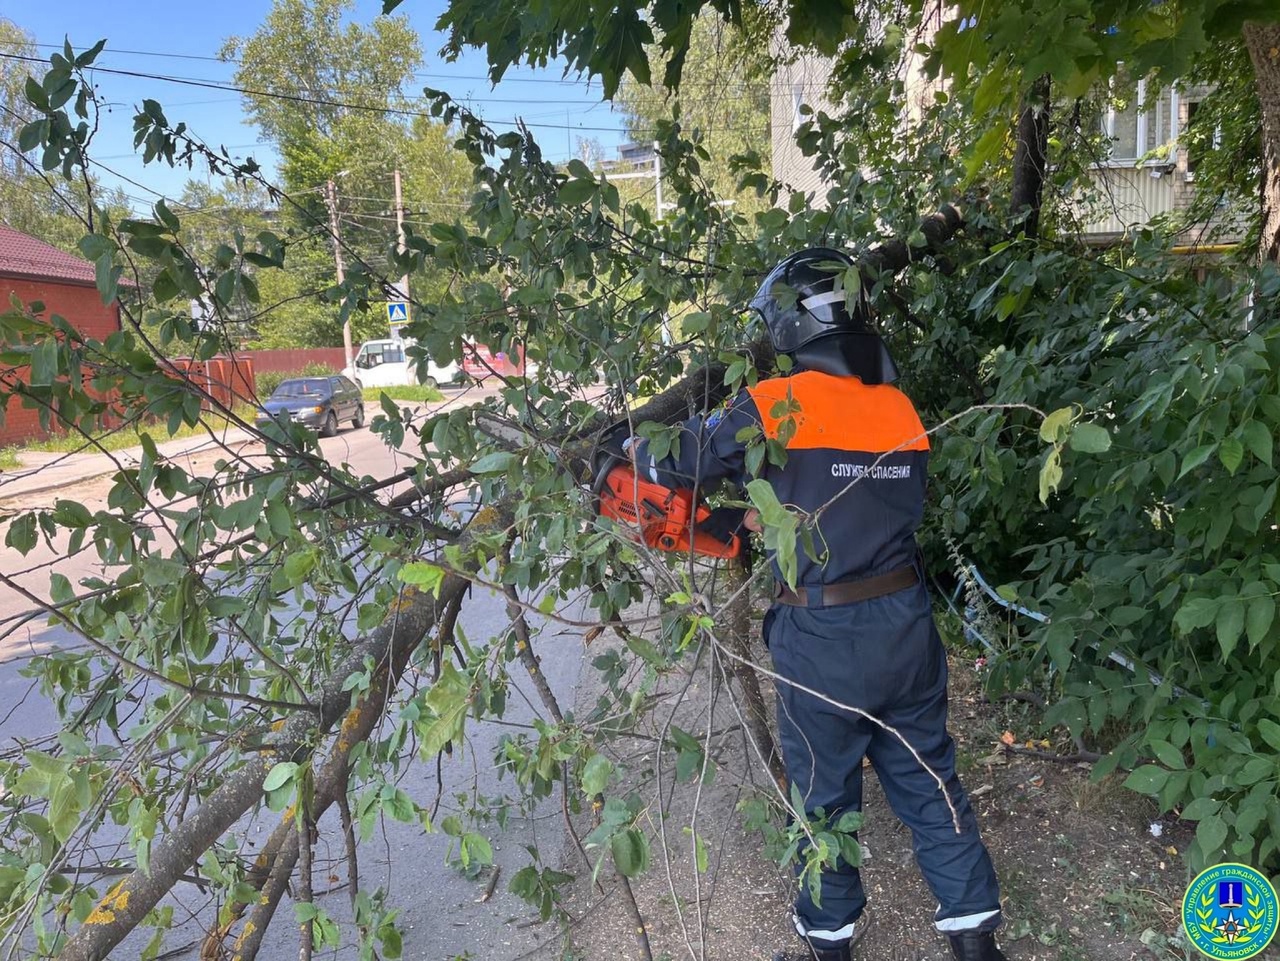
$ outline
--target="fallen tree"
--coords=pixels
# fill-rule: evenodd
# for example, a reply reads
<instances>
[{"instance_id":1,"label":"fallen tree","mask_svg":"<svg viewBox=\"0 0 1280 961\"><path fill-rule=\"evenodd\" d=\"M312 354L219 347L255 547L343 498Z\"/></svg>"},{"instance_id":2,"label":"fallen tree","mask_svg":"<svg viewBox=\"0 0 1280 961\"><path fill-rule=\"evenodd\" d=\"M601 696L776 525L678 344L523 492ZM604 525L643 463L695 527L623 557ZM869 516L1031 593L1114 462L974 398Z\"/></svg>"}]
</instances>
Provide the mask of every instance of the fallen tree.
<instances>
[{"instance_id":1,"label":"fallen tree","mask_svg":"<svg viewBox=\"0 0 1280 961\"><path fill-rule=\"evenodd\" d=\"M743 705L741 726L766 791L787 811L759 678L785 684L756 661L745 638L753 586L769 577L764 567L728 578L689 559L654 556L596 517L586 483L600 432L621 420L655 440L773 366L768 346L738 310L768 266L795 247L818 242L849 246L858 256L857 288L871 298L934 427L943 528L973 544L1036 544L1037 596L1056 606L1053 623L1033 629L998 667L998 681L1037 681L1051 662L1060 720L1078 737L1126 710L1121 686L1089 701L1080 684L1103 683L1086 634L1063 634L1087 612L1089 578L1104 576L1106 610L1139 609L1106 549L1107 536L1166 551L1163 505L1142 504L1162 522L1129 527L1093 457L1174 403L1174 376L1153 386L1142 379L1179 350L1178 391L1199 374L1224 391L1273 348L1233 336L1230 298L1193 294L1159 276L1155 261L1116 266L1064 246L1020 240L980 195L966 200L967 231L953 206L919 220L924 205L894 184L847 171L826 211L796 201L745 221L699 184L697 152L676 128L663 131L664 165L681 202L675 215L657 219L584 164L548 165L528 132L499 136L441 95L432 110L456 129L477 181L467 220L433 225L388 254L399 270L430 263L457 278L440 302L417 304L417 339L436 360L457 358L470 338L538 362L537 377L507 379L490 402L429 417L387 402L372 427L414 466L383 480L326 462L314 439L295 427L246 425L168 362L158 329L198 357L229 347L224 328L183 325L189 298L229 313L232 299L255 297L254 271L286 264L288 243L268 231L228 247L212 270L189 253L180 217L160 202L150 218L93 224L80 249L96 262L103 299L119 298L125 271L143 292L120 336L98 343L22 304L3 315L5 395L93 438L111 417L200 424L207 405L263 444L251 457L229 447L208 472L189 472L146 445L138 465L121 463L106 504L95 510L69 500L7 519L6 544L24 553L65 533L70 555L91 549L113 577L52 584L45 611L94 646L42 656L36 666L67 722L61 736L6 758L0 902L10 953L97 960L140 927L167 928L162 899L178 885L204 885L211 915L201 956L253 958L291 883L305 950L324 945L332 927L310 891L311 847L318 818L336 805L352 872L357 833L380 817L431 824L435 806L400 792L394 776L409 754L429 763L464 745L473 722L503 716L513 671L527 672L541 701L538 725L504 741L499 764L531 802L560 790L566 812L601 807L590 855L628 879L650 863L651 840L638 811L609 793L616 778L608 747L654 709L653 684L711 650ZM584 636L613 630L625 641L605 707L573 719L539 682L539 625ZM44 81L45 118L33 132L47 169L83 170L93 101L84 80L93 56L66 54ZM149 101L136 119L138 141L152 158L201 160L217 175L259 179L260 173L202 145ZM1269 666L1263 594L1242 585L1238 610L1160 607L1190 632L1214 624L1217 639L1248 637ZM1173 500L1182 476L1207 466L1194 413L1170 443L1179 453L1112 466L1136 490L1143 462ZM1247 446L1258 462L1234 512L1248 508L1256 535L1269 509L1262 440L1242 422L1239 444L1217 454L1233 477ZM508 616L503 630L477 644L454 629L469 588L494 589ZM384 298L388 281L357 258L346 283L321 295L344 312ZM658 758L686 777L709 768L707 741L662 727ZM360 939L393 956L400 940L385 908L357 908ZM1173 758L1175 714L1187 705L1154 689L1156 758ZM554 881L535 863L519 888L545 916L554 913ZM126 832L129 856L93 861L91 839L112 822ZM1089 560L1083 580L1063 587L1062 544ZM1210 731L1234 758L1269 731L1252 716L1242 744ZM267 842L252 852L243 825L258 816L272 824ZM1139 734L1117 758L1133 765L1148 747ZM781 509L765 523L795 532L802 522ZM472 857L484 860L484 837L462 829ZM811 844L800 855L808 873L828 854ZM1186 769L1168 803L1199 789ZM1060 485L1070 490L1070 505L1045 510ZM1008 554L993 550L992 562L1014 581ZM960 172L943 162L938 178L954 187ZM792 841L810 829L791 808ZM1212 828L1204 850L1222 847Z\"/></svg>"}]
</instances>

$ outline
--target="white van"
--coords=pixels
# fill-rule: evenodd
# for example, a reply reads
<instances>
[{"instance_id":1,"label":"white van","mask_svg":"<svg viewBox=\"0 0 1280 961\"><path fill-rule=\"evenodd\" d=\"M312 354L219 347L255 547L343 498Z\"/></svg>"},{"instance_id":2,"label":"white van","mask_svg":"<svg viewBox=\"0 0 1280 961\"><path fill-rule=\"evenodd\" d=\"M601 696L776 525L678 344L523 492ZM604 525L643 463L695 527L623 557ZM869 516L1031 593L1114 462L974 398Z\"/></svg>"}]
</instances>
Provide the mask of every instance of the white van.
<instances>
[{"instance_id":1,"label":"white van","mask_svg":"<svg viewBox=\"0 0 1280 961\"><path fill-rule=\"evenodd\" d=\"M460 377L461 369L456 362L441 366L428 359L425 364L425 371L421 370L422 364L406 356L406 348L413 345L415 341L389 338L365 341L354 358L354 364L343 369L342 375L354 380L363 388L424 384L431 387L454 382Z\"/></svg>"}]
</instances>

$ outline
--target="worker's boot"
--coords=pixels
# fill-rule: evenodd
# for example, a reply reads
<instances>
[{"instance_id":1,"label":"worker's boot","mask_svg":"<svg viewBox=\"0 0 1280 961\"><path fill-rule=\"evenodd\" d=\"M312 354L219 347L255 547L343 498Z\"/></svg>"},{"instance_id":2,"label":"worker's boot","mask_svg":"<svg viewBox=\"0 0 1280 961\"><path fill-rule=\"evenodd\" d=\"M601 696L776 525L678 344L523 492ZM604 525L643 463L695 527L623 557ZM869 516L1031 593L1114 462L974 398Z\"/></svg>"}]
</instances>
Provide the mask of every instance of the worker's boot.
<instances>
[{"instance_id":1,"label":"worker's boot","mask_svg":"<svg viewBox=\"0 0 1280 961\"><path fill-rule=\"evenodd\" d=\"M948 938L955 961L1007 961L1006 957L997 946L993 933L964 932L949 934Z\"/></svg>"}]
</instances>

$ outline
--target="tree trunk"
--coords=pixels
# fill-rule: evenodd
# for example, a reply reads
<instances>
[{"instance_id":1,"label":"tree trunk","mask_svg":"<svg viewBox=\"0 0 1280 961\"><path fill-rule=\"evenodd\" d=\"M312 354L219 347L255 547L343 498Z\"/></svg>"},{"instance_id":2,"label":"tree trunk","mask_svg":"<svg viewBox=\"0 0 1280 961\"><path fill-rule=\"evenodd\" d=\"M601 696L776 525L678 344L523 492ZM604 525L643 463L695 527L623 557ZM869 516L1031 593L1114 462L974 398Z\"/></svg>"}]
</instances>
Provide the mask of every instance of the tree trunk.
<instances>
[{"instance_id":1,"label":"tree trunk","mask_svg":"<svg viewBox=\"0 0 1280 961\"><path fill-rule=\"evenodd\" d=\"M1260 239L1260 256L1264 260L1280 263L1280 23L1248 22L1243 29L1243 36L1255 70L1257 92L1262 114L1261 145L1262 169L1260 181L1261 234Z\"/></svg>"},{"instance_id":2,"label":"tree trunk","mask_svg":"<svg viewBox=\"0 0 1280 961\"><path fill-rule=\"evenodd\" d=\"M1015 220L1021 220L1023 231L1028 238L1038 237L1039 222L1046 166L1049 114L1050 78L1046 75L1037 79L1025 98L1016 129L1016 140L1013 160L1012 211Z\"/></svg>"}]
</instances>

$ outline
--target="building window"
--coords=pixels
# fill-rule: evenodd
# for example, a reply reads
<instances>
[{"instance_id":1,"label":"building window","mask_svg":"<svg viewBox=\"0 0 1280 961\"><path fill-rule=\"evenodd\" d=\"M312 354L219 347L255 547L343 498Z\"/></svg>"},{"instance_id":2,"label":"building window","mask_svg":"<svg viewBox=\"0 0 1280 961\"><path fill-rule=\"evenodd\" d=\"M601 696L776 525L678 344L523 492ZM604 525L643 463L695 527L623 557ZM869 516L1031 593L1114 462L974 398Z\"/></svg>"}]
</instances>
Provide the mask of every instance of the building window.
<instances>
[{"instance_id":1,"label":"building window","mask_svg":"<svg viewBox=\"0 0 1280 961\"><path fill-rule=\"evenodd\" d=\"M1166 152L1162 157L1158 151L1177 140L1177 92L1171 86L1152 91L1145 80L1139 80L1135 88L1125 90L1124 95L1113 95L1102 117L1103 134L1110 143L1108 163L1117 166L1135 166L1142 162L1171 163L1173 158ZM1118 78L1123 84L1123 71L1118 71Z\"/></svg>"},{"instance_id":2,"label":"building window","mask_svg":"<svg viewBox=\"0 0 1280 961\"><path fill-rule=\"evenodd\" d=\"M797 132L806 118L802 113L802 108L804 105L804 83L795 83L792 90L793 110L793 133Z\"/></svg>"},{"instance_id":3,"label":"building window","mask_svg":"<svg viewBox=\"0 0 1280 961\"><path fill-rule=\"evenodd\" d=\"M1211 134L1195 129L1195 118L1201 105L1199 101L1190 101L1188 105L1188 129L1185 137L1187 153L1187 168L1186 177L1188 181L1194 180L1197 168L1208 152L1220 147L1222 135L1220 127L1215 127Z\"/></svg>"}]
</instances>

